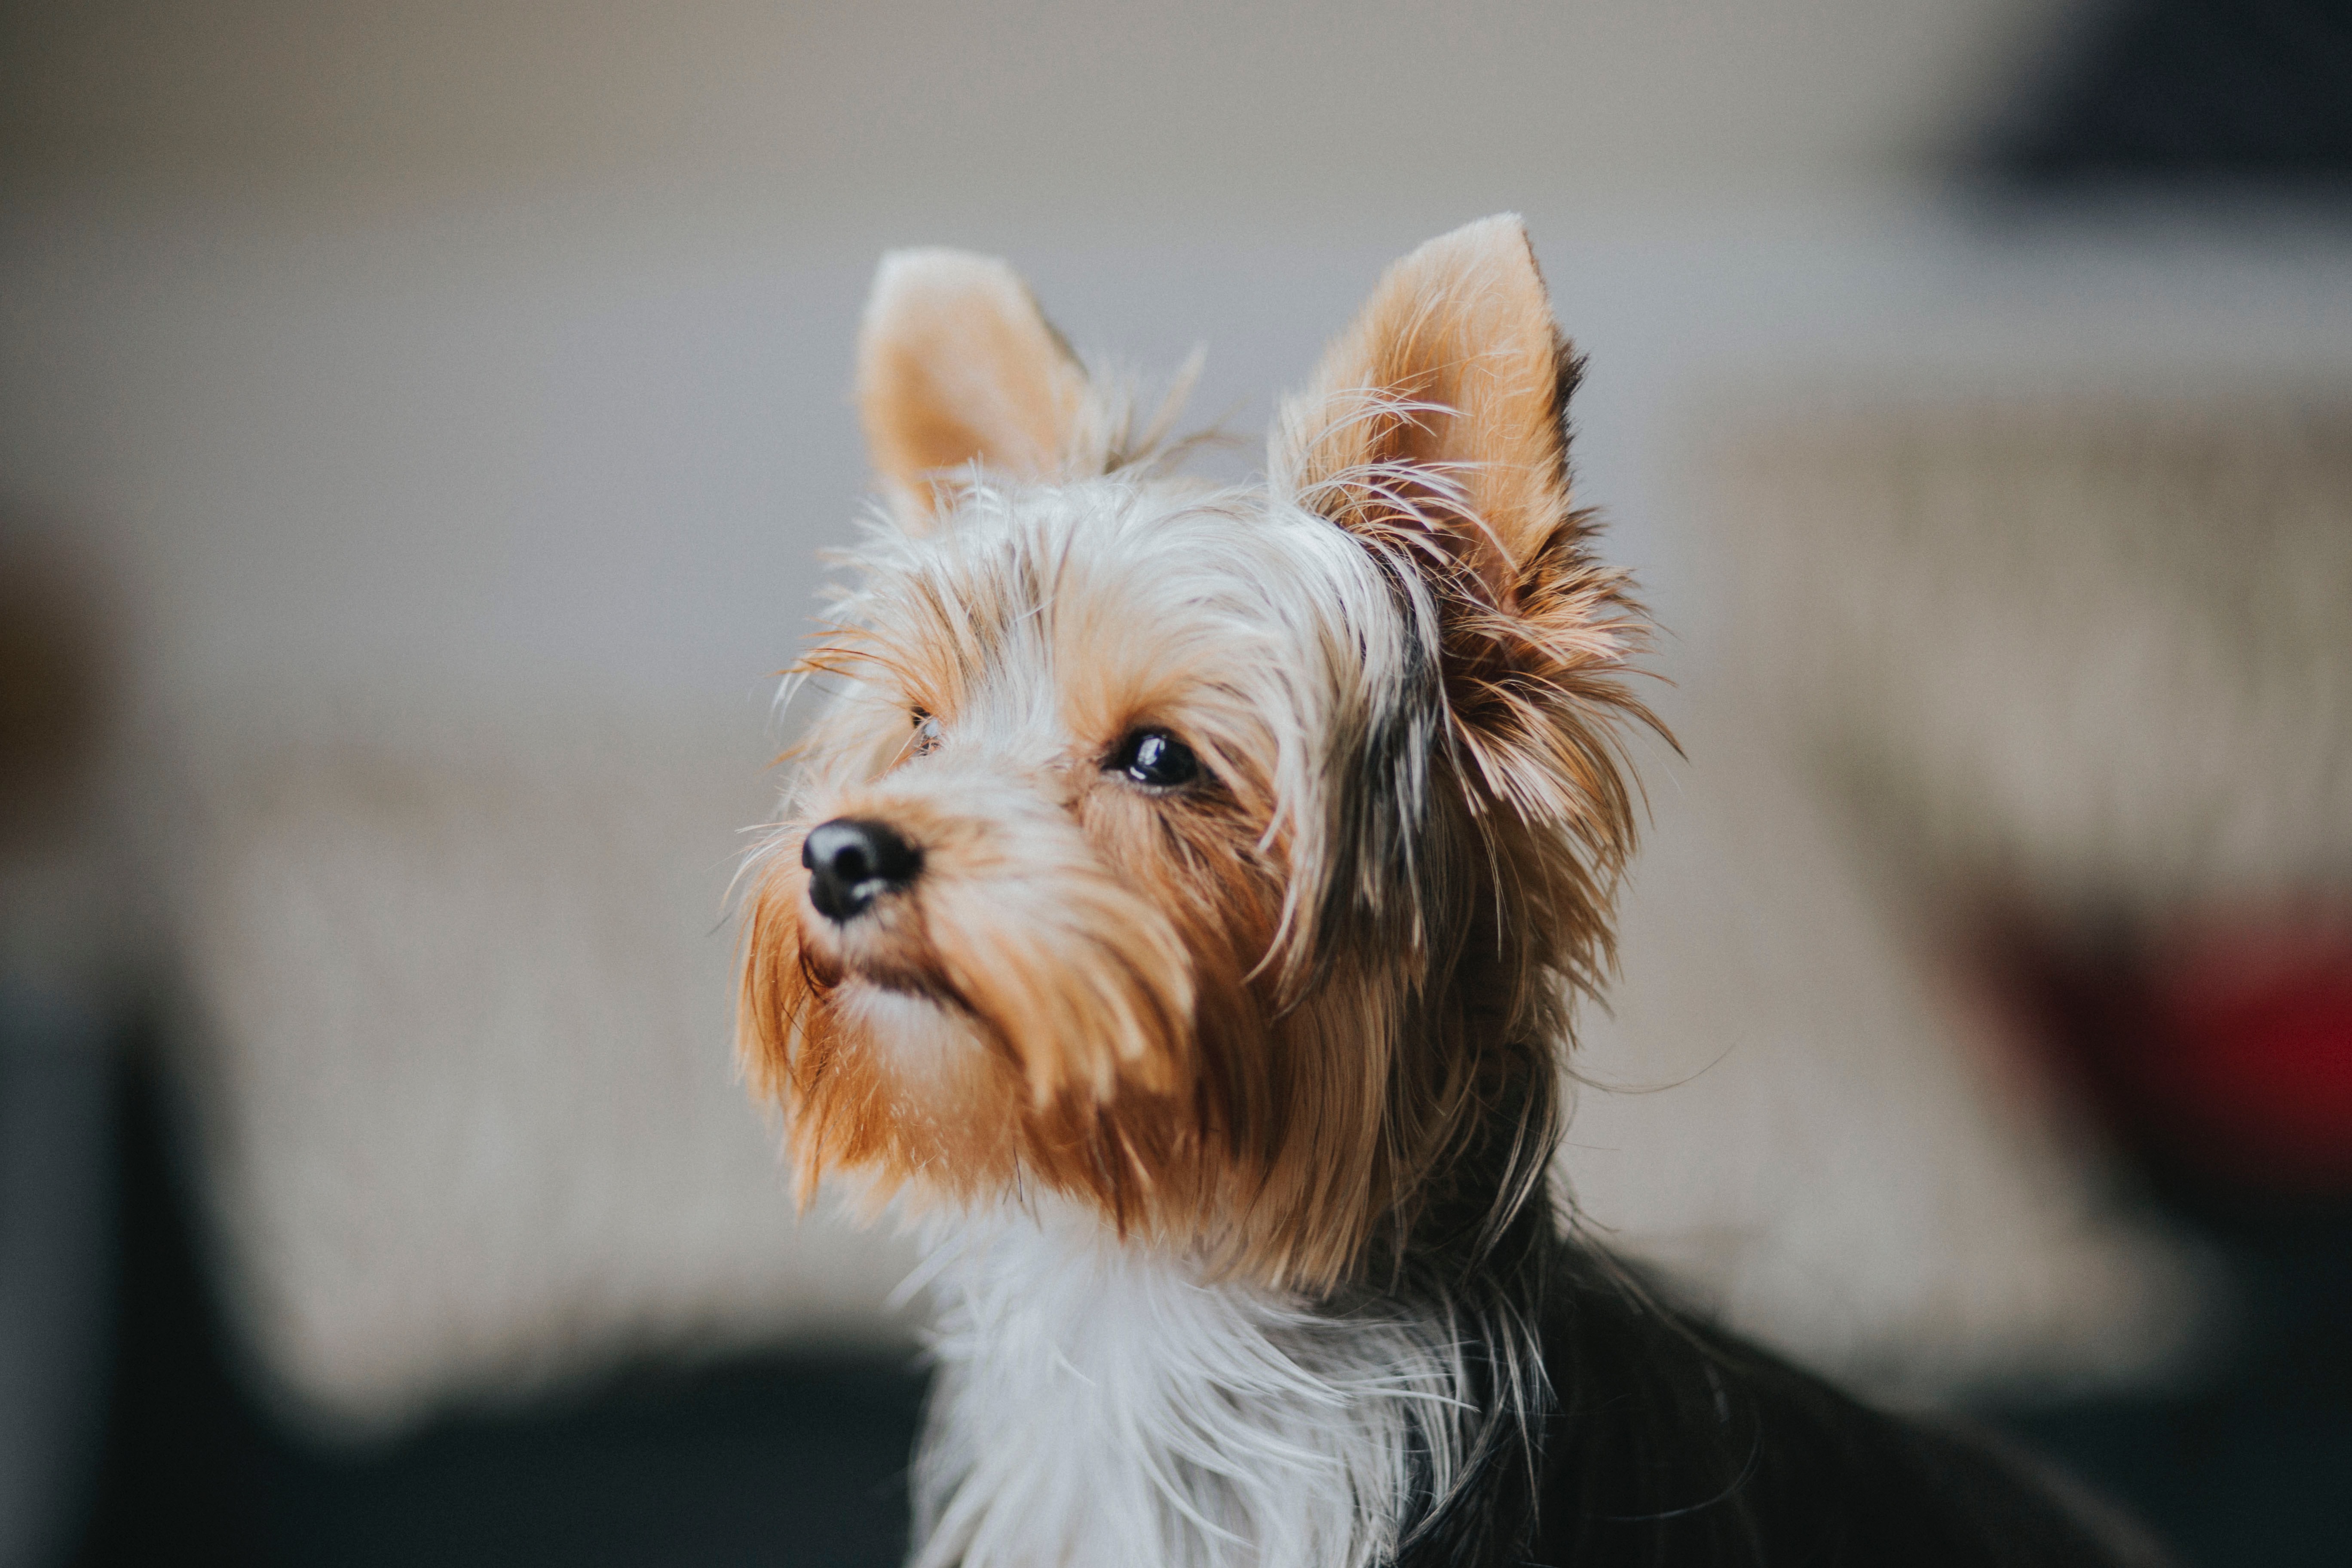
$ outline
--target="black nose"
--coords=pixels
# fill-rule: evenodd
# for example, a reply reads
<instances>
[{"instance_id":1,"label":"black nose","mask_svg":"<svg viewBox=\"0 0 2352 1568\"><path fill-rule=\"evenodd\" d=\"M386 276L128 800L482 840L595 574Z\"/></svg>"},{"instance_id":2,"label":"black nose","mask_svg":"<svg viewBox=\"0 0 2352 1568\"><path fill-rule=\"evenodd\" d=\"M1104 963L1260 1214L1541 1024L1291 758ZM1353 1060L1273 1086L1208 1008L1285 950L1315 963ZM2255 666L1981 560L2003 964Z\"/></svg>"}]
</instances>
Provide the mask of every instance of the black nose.
<instances>
[{"instance_id":1,"label":"black nose","mask_svg":"<svg viewBox=\"0 0 2352 1568\"><path fill-rule=\"evenodd\" d=\"M922 854L883 823L841 817L817 826L805 837L801 863L811 872L809 898L820 912L839 924L857 917L883 894L903 889L913 881L921 868Z\"/></svg>"}]
</instances>

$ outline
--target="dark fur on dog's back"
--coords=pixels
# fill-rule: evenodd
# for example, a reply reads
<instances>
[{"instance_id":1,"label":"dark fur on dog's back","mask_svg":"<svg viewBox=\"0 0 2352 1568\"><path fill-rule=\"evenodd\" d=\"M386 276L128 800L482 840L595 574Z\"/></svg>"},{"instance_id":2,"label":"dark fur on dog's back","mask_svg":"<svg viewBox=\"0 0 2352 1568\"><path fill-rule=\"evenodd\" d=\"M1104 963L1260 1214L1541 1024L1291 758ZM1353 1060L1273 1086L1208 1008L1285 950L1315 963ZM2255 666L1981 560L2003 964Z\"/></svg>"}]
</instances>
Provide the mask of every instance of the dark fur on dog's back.
<instances>
[{"instance_id":1,"label":"dark fur on dog's back","mask_svg":"<svg viewBox=\"0 0 2352 1568\"><path fill-rule=\"evenodd\" d=\"M1574 1234L1561 1205L1541 1186L1499 1231L1481 1222L1527 1184L1528 1139L1506 1135L1524 1098L1506 1091L1486 1137L1472 1140L1381 1293L1451 1318L1474 1345L1477 1404L1472 1457L1444 1500L1422 1493L1396 1558L1397 1568L1921 1568L2097 1564L2155 1568L2170 1561L2133 1526L2067 1479L1955 1423L1908 1418L1873 1408L1675 1302L1672 1289Z\"/></svg>"},{"instance_id":2,"label":"dark fur on dog's back","mask_svg":"<svg viewBox=\"0 0 2352 1568\"><path fill-rule=\"evenodd\" d=\"M1580 1258L1560 1268L1545 1333L1545 1363L1556 1403L1543 1423L1542 1486L1531 1562L1589 1568L1665 1564L1972 1565L2155 1563L2159 1559L2125 1544L2007 1456L1962 1433L1899 1419L1869 1408L1766 1353L1646 1304Z\"/></svg>"},{"instance_id":3,"label":"dark fur on dog's back","mask_svg":"<svg viewBox=\"0 0 2352 1568\"><path fill-rule=\"evenodd\" d=\"M1427 1498L1397 1557L1398 1568L1493 1568L1523 1563L1556 1568L1850 1568L2105 1564L2156 1568L2170 1560L2129 1524L2064 1479L1960 1426L1885 1414L1670 1302L1668 1290L1603 1251L1566 1236L1549 1203L1535 1203L1488 1245L1461 1231L1465 1246L1421 1257L1407 1272L1434 1283L1451 1277L1451 1311L1478 1342L1482 1405L1477 1458L1446 1500Z\"/></svg>"}]
</instances>

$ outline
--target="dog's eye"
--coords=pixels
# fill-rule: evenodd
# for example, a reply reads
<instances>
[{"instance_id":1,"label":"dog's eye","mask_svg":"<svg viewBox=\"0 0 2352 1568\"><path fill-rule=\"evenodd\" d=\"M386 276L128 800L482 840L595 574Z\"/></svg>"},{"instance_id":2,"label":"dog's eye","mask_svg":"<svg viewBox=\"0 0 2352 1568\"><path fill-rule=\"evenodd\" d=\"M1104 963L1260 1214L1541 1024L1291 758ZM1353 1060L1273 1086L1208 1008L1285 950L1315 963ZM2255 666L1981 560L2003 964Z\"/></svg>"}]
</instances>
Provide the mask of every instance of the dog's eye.
<instances>
[{"instance_id":1,"label":"dog's eye","mask_svg":"<svg viewBox=\"0 0 2352 1568\"><path fill-rule=\"evenodd\" d=\"M910 745L911 753L916 756L928 755L936 751L941 742L942 731L940 720L922 710L915 709L911 715L914 726L914 734Z\"/></svg>"},{"instance_id":2,"label":"dog's eye","mask_svg":"<svg viewBox=\"0 0 2352 1568\"><path fill-rule=\"evenodd\" d=\"M1106 771L1117 771L1136 783L1160 787L1173 787L1192 782L1201 772L1197 758L1187 745L1164 730L1146 729L1133 731L1119 743L1106 763Z\"/></svg>"}]
</instances>

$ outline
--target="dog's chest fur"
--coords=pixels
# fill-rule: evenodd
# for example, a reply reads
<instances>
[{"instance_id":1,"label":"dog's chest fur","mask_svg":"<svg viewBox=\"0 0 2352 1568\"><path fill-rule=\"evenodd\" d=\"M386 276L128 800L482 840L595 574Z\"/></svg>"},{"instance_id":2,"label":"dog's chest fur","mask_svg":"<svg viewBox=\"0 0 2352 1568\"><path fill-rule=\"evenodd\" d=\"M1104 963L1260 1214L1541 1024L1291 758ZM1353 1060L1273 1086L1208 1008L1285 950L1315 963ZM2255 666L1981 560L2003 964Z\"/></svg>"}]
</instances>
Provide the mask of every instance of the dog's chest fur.
<instances>
[{"instance_id":1,"label":"dog's chest fur","mask_svg":"<svg viewBox=\"0 0 2352 1568\"><path fill-rule=\"evenodd\" d=\"M1459 1347L1449 1325L1401 1313L1328 1314L1259 1287L1206 1280L1184 1260L1117 1240L1095 1219L1069 1210L1004 1212L944 1232L934 1256L939 1384L916 1474L917 1568L1045 1568L1115 1563L1146 1568L1348 1568L1391 1560L1414 1500L1445 1493L1460 1463L1459 1418L1467 1391Z\"/></svg>"}]
</instances>

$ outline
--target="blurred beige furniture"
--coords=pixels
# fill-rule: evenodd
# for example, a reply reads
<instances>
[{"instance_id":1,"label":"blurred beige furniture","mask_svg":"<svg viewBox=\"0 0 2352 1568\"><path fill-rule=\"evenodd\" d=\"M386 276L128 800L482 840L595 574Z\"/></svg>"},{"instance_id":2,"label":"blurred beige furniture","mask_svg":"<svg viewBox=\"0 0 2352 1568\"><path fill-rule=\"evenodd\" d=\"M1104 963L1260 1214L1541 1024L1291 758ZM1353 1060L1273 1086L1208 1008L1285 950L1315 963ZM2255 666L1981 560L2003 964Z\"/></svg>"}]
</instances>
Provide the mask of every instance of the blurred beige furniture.
<instances>
[{"instance_id":1,"label":"blurred beige furniture","mask_svg":"<svg viewBox=\"0 0 2352 1568\"><path fill-rule=\"evenodd\" d=\"M517 1394L645 1352L704 1353L798 1338L903 1338L881 1307L910 1259L889 1241L793 1213L772 1128L744 1098L730 1054L733 931L725 898L743 833L770 808L759 716L730 734L649 717L436 719L428 731L347 710L260 734L214 729L194 750L183 900L184 963L198 1014L187 1064L234 1316L295 1416L354 1435L393 1429L448 1400Z\"/></svg>"}]
</instances>

